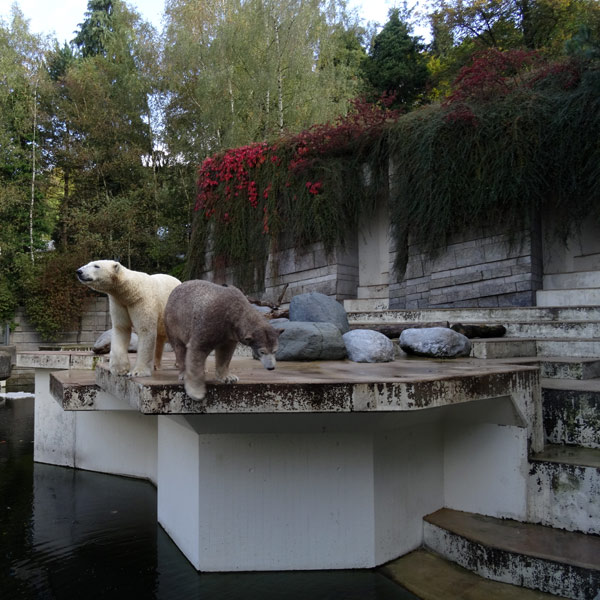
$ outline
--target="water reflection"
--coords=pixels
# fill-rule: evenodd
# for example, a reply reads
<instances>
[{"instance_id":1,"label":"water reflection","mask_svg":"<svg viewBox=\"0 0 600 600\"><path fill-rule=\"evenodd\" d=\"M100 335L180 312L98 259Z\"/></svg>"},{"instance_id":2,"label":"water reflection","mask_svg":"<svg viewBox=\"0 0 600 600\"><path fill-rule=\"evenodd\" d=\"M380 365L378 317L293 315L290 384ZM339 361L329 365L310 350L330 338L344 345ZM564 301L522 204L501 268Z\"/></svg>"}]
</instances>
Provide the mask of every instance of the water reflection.
<instances>
[{"instance_id":1,"label":"water reflection","mask_svg":"<svg viewBox=\"0 0 600 600\"><path fill-rule=\"evenodd\" d=\"M33 463L33 400L28 398L7 399L0 407L0 599L60 600L138 598L144 600L200 599L205 600L398 600L415 598L378 573L367 571L215 574L197 573L156 522L156 490L150 483L132 479Z\"/></svg>"}]
</instances>

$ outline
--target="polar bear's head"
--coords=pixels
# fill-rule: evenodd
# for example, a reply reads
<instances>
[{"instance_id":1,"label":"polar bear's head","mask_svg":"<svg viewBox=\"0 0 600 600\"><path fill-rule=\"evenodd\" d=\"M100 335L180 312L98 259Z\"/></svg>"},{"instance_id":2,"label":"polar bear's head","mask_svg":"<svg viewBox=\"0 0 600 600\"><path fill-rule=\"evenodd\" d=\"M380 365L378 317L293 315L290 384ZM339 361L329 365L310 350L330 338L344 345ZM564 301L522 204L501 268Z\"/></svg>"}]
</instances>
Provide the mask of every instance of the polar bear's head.
<instances>
[{"instance_id":1,"label":"polar bear's head","mask_svg":"<svg viewBox=\"0 0 600 600\"><path fill-rule=\"evenodd\" d=\"M77 277L79 281L98 291L107 291L113 288L122 267L118 262L111 260L99 260L93 261L79 268L76 272Z\"/></svg>"}]
</instances>

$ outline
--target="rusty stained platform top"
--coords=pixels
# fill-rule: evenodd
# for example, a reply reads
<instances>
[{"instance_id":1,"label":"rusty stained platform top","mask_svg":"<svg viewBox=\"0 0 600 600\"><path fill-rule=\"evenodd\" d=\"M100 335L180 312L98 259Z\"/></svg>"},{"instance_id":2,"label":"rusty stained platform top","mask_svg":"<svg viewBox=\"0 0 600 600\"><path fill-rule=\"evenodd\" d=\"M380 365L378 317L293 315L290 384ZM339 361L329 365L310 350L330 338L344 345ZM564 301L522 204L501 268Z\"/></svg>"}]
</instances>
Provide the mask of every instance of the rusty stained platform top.
<instances>
[{"instance_id":1,"label":"rusty stained platform top","mask_svg":"<svg viewBox=\"0 0 600 600\"><path fill-rule=\"evenodd\" d=\"M207 396L201 401L192 400L185 392L170 356L152 377L134 378L113 375L103 363L94 370L69 370L52 373L50 383L52 395L65 410L96 410L96 394L105 392L124 401L144 414L184 414L354 412L385 412L412 411L510 395L519 391L532 390L539 385L539 373L537 367L508 365L487 360L467 359L440 360L411 358L401 358L389 363L357 363L348 361L278 362L275 371L265 371L257 360L234 356L230 371L240 377L237 384L222 384L214 381L214 362L211 357L207 363Z\"/></svg>"}]
</instances>

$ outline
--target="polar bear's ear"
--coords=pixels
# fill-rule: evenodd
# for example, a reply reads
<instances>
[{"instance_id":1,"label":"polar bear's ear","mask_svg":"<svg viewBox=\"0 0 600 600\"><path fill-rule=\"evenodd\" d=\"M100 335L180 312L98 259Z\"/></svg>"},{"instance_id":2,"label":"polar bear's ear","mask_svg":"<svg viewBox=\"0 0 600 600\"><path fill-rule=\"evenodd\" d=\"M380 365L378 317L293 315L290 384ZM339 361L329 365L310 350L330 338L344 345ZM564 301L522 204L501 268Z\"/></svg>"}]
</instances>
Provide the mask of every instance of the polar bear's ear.
<instances>
[{"instance_id":1,"label":"polar bear's ear","mask_svg":"<svg viewBox=\"0 0 600 600\"><path fill-rule=\"evenodd\" d=\"M113 269L116 274L119 270L121 265L117 262L113 265Z\"/></svg>"}]
</instances>

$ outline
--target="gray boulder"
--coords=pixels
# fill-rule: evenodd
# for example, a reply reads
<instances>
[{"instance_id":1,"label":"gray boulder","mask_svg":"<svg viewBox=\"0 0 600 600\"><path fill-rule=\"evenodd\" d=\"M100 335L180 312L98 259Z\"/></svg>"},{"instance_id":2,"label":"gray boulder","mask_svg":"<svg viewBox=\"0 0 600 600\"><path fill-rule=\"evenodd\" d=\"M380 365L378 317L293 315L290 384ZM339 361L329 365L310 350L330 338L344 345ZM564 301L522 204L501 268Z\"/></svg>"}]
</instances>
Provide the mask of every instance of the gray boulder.
<instances>
[{"instance_id":1,"label":"gray boulder","mask_svg":"<svg viewBox=\"0 0 600 600\"><path fill-rule=\"evenodd\" d=\"M471 349L471 342L467 337L451 329L442 327L433 327L431 328L415 328L407 329L400 334L399 342L401 349L409 354L428 357L441 358L452 358L462 356L469 356Z\"/></svg>"},{"instance_id":2,"label":"gray boulder","mask_svg":"<svg viewBox=\"0 0 600 600\"><path fill-rule=\"evenodd\" d=\"M98 338L94 344L92 349L95 354L108 354L110 351L111 343L112 329L109 329L101 334ZM134 353L132 352L137 352L138 338L137 334L134 332L132 332L129 346L128 351Z\"/></svg>"},{"instance_id":3,"label":"gray boulder","mask_svg":"<svg viewBox=\"0 0 600 600\"><path fill-rule=\"evenodd\" d=\"M346 312L343 306L333 298L317 292L311 292L294 296L291 300L289 310L289 315L290 321L305 322L332 323L338 326L342 334L347 332L350 328Z\"/></svg>"},{"instance_id":4,"label":"gray boulder","mask_svg":"<svg viewBox=\"0 0 600 600\"><path fill-rule=\"evenodd\" d=\"M281 361L328 360L338 360L346 358L346 348L340 331L336 325L329 323L297 322L291 322L285 323L278 323L277 327L283 330L279 337L279 348L276 354L276 360Z\"/></svg>"},{"instance_id":5,"label":"gray boulder","mask_svg":"<svg viewBox=\"0 0 600 600\"><path fill-rule=\"evenodd\" d=\"M365 330L359 329L347 332L342 336L345 344L349 360L356 362L388 362L394 360L394 346L390 339L385 335L379 332L372 330Z\"/></svg>"}]
</instances>

